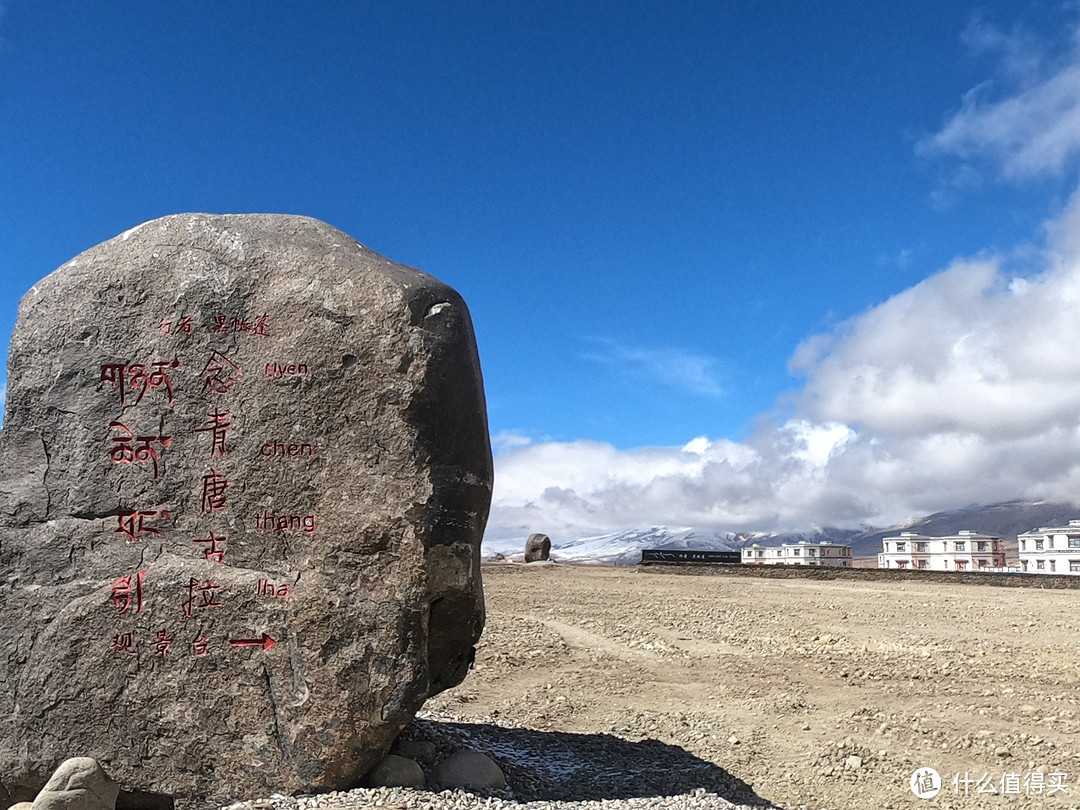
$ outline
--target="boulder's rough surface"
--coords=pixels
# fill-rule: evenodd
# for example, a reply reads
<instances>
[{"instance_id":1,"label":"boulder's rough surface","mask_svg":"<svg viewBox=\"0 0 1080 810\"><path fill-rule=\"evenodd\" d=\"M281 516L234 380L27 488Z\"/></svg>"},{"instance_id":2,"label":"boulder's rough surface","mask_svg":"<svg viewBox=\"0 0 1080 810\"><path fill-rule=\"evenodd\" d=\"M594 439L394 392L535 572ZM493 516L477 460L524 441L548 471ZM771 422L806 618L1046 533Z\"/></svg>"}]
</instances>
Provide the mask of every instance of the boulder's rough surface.
<instances>
[{"instance_id":1,"label":"boulder's rough surface","mask_svg":"<svg viewBox=\"0 0 1080 810\"><path fill-rule=\"evenodd\" d=\"M223 804L244 797L351 787L378 761L426 698L463 680L484 622L478 552L490 502L492 470L479 365L470 318L461 297L433 277L378 256L343 233L308 217L196 215L153 220L79 255L37 284L23 299L12 339L0 464L0 807L35 796L55 763L74 753L94 757L125 791L174 795L179 807Z\"/></svg>"},{"instance_id":2,"label":"boulder's rough surface","mask_svg":"<svg viewBox=\"0 0 1080 810\"><path fill-rule=\"evenodd\" d=\"M108 777L96 760L86 757L76 757L63 761L31 804L33 810L114 810L119 791L119 785Z\"/></svg>"},{"instance_id":3,"label":"boulder's rough surface","mask_svg":"<svg viewBox=\"0 0 1080 810\"><path fill-rule=\"evenodd\" d=\"M527 539L524 554L524 562L530 562L547 561L550 555L551 543L550 539L547 535L540 533L533 533Z\"/></svg>"}]
</instances>

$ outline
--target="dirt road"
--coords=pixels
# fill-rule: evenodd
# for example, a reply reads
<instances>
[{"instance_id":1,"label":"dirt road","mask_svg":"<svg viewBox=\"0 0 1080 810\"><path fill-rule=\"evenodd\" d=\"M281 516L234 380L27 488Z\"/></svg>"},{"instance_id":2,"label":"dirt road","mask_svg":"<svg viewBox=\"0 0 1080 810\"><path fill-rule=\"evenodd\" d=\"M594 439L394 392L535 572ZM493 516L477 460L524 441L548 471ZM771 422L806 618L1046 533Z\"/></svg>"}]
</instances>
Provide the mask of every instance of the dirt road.
<instances>
[{"instance_id":1,"label":"dirt road","mask_svg":"<svg viewBox=\"0 0 1080 810\"><path fill-rule=\"evenodd\" d=\"M658 574L623 568L500 564L483 569L488 617L475 668L460 687L430 700L427 708L473 722L500 722L542 731L610 734L634 742L650 738L682 748L748 784L760 798L786 806L846 810L865 808L1054 808L1080 806L1080 690L1080 592L903 582L877 583ZM935 799L919 799L909 785L912 774L924 766L937 770L942 784Z\"/></svg>"}]
</instances>

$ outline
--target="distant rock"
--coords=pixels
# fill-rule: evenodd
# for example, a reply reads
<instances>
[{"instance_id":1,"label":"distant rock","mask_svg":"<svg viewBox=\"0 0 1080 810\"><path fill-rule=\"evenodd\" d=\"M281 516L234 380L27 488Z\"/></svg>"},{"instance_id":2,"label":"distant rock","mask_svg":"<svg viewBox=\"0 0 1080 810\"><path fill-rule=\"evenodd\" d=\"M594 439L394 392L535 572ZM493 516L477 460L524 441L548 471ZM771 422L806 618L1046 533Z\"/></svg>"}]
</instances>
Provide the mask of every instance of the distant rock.
<instances>
[{"instance_id":1,"label":"distant rock","mask_svg":"<svg viewBox=\"0 0 1080 810\"><path fill-rule=\"evenodd\" d=\"M546 534L538 533L533 533L528 538L525 545L524 556L525 563L546 561L550 558L551 542L550 538Z\"/></svg>"},{"instance_id":2,"label":"distant rock","mask_svg":"<svg viewBox=\"0 0 1080 810\"><path fill-rule=\"evenodd\" d=\"M492 466L479 364L469 313L458 294L429 275L383 258L323 222L295 216L188 214L150 221L75 258L34 286L22 301L12 342L0 455L0 800L34 795L51 766L73 750L93 757L127 790L176 796L178 809L222 805L242 797L348 788L380 760L426 698L463 680L484 623L478 552L491 496Z\"/></svg>"}]
</instances>

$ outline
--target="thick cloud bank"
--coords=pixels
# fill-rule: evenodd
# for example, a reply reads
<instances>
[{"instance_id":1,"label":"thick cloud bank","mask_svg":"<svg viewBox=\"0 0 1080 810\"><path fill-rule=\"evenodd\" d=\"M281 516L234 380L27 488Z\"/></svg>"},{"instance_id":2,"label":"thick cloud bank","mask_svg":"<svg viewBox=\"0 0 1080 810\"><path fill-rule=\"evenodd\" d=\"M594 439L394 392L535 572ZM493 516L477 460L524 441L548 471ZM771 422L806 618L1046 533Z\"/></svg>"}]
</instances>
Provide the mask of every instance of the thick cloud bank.
<instances>
[{"instance_id":1,"label":"thick cloud bank","mask_svg":"<svg viewBox=\"0 0 1080 810\"><path fill-rule=\"evenodd\" d=\"M736 530L798 530L820 525L886 524L940 509L1019 498L1078 501L1080 487L1080 191L1040 238L1038 272L1012 276L1006 255L961 260L824 335L813 336L797 347L791 369L805 377L805 387L795 396L795 415L784 424L766 423L744 443L697 437L681 448L648 448L624 451L593 441L523 444L518 436L496 459L496 484L489 537L523 535L541 525L548 534L578 537L633 526L660 524ZM1049 70L1037 59L1027 59L1013 93L991 101L985 89L973 91L943 129L920 144L920 151L992 167L999 179L1071 171L1080 148L1080 61L1075 52ZM968 36L1006 51L1007 37L975 29Z\"/></svg>"}]
</instances>

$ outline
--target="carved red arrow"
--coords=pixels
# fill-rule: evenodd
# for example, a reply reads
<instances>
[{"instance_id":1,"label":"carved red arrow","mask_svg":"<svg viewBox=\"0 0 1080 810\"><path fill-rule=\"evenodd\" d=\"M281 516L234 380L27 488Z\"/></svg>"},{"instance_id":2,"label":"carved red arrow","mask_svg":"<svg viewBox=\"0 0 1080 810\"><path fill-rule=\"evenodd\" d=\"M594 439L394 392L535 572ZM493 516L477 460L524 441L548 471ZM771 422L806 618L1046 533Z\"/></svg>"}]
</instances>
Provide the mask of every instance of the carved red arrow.
<instances>
[{"instance_id":1,"label":"carved red arrow","mask_svg":"<svg viewBox=\"0 0 1080 810\"><path fill-rule=\"evenodd\" d=\"M260 638L256 639L230 639L229 644L235 647L241 647L256 646L261 647L264 651L276 645L277 641L264 632Z\"/></svg>"}]
</instances>

